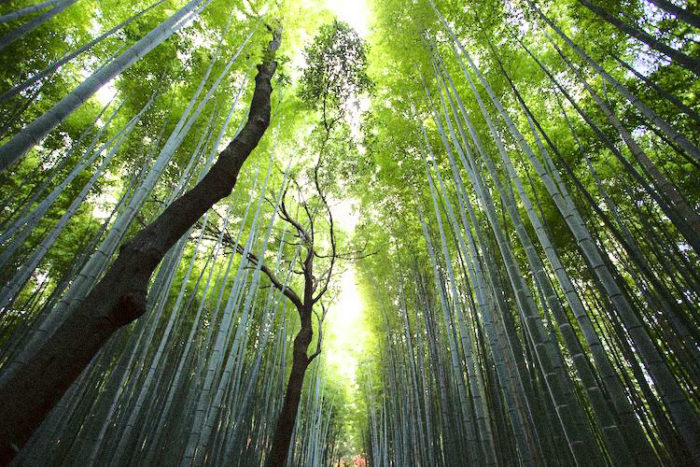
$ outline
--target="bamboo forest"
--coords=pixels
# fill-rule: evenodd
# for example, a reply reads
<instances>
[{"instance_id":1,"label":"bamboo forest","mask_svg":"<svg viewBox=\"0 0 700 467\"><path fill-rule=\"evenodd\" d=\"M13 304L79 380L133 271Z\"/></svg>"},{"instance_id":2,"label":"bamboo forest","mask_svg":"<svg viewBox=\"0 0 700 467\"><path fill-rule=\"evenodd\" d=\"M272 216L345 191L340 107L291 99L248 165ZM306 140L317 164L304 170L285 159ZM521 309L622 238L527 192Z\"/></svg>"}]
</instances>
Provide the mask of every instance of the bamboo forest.
<instances>
[{"instance_id":1,"label":"bamboo forest","mask_svg":"<svg viewBox=\"0 0 700 467\"><path fill-rule=\"evenodd\" d=\"M689 0L0 0L0 466L330 466L700 466L700 1Z\"/></svg>"}]
</instances>

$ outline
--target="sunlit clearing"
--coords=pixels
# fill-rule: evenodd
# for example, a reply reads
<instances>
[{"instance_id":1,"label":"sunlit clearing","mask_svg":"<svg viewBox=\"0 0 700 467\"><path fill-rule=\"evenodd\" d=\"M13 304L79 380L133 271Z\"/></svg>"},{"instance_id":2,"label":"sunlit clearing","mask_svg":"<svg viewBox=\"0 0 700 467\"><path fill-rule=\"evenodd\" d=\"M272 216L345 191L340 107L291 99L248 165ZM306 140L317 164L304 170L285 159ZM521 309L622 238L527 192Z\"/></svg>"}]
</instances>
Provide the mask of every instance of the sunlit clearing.
<instances>
[{"instance_id":1,"label":"sunlit clearing","mask_svg":"<svg viewBox=\"0 0 700 467\"><path fill-rule=\"evenodd\" d=\"M100 104L105 105L116 95L117 91L116 87L114 85L114 80L110 80L110 81L101 87L95 94L96 98Z\"/></svg>"},{"instance_id":2,"label":"sunlit clearing","mask_svg":"<svg viewBox=\"0 0 700 467\"><path fill-rule=\"evenodd\" d=\"M357 354L358 344L361 340L361 334L364 333L362 318L362 306L355 278L354 268L350 265L339 278L339 293L330 308L326 326L328 337L324 351L330 365L336 367L337 374L342 377L345 385L353 385L355 381L355 372L357 365ZM332 212L336 227L351 236L359 219L358 213L353 208L353 202L350 198L333 203Z\"/></svg>"},{"instance_id":3,"label":"sunlit clearing","mask_svg":"<svg viewBox=\"0 0 700 467\"><path fill-rule=\"evenodd\" d=\"M361 335L364 331L362 319L362 306L355 278L354 269L351 264L339 279L339 294L333 302L329 311L327 326L328 337L325 351L329 363L336 368L337 372L344 380L344 385L354 385L358 357L357 352L359 348L358 343L362 341ZM351 236L359 219L359 215L353 208L353 199L345 199L333 203L332 209L334 222L338 228Z\"/></svg>"},{"instance_id":4,"label":"sunlit clearing","mask_svg":"<svg viewBox=\"0 0 700 467\"><path fill-rule=\"evenodd\" d=\"M356 384L356 374L361 346L368 332L364 325L362 317L362 303L356 281L354 268L350 267L342 275L340 279L340 293L331 308L328 316L327 331L329 335L324 351L328 363L333 369L333 373L341 378L344 385L354 391Z\"/></svg>"},{"instance_id":5,"label":"sunlit clearing","mask_svg":"<svg viewBox=\"0 0 700 467\"><path fill-rule=\"evenodd\" d=\"M359 220L359 214L354 209L352 199L344 199L341 201L334 203L332 208L334 223L342 230L349 234L352 234Z\"/></svg>"}]
</instances>

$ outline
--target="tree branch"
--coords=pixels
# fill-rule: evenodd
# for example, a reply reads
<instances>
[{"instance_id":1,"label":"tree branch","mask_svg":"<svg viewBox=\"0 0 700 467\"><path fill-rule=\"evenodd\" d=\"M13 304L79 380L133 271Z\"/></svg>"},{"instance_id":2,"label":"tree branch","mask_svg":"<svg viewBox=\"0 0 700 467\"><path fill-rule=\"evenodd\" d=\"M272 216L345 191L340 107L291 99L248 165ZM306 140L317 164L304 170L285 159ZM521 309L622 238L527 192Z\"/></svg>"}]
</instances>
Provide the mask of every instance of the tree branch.
<instances>
[{"instance_id":1,"label":"tree branch","mask_svg":"<svg viewBox=\"0 0 700 467\"><path fill-rule=\"evenodd\" d=\"M284 285L268 267L260 262L261 261L257 256L250 252L247 252L244 256L245 250L240 244L235 244L235 251L261 270L268 278L274 287L281 291L298 309L304 306L303 305L302 301L296 292L292 289Z\"/></svg>"},{"instance_id":2,"label":"tree branch","mask_svg":"<svg viewBox=\"0 0 700 467\"><path fill-rule=\"evenodd\" d=\"M316 349L314 353L308 357L308 363L310 363L321 354L322 350L323 330L323 324L325 320L328 310L325 305L321 301L322 315L320 318L318 313L314 312L318 322L318 337L317 342Z\"/></svg>"}]
</instances>

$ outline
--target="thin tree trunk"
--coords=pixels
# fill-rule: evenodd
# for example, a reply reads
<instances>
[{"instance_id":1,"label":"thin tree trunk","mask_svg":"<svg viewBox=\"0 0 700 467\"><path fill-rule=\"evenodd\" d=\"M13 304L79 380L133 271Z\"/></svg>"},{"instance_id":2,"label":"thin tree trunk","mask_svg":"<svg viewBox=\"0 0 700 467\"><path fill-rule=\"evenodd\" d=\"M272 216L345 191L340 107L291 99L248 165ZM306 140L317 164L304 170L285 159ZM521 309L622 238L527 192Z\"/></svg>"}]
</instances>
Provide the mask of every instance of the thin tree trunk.
<instances>
[{"instance_id":1,"label":"thin tree trunk","mask_svg":"<svg viewBox=\"0 0 700 467\"><path fill-rule=\"evenodd\" d=\"M50 10L23 24L0 38L0 51L40 26L71 5L78 0L64 0Z\"/></svg>"},{"instance_id":2,"label":"thin tree trunk","mask_svg":"<svg viewBox=\"0 0 700 467\"><path fill-rule=\"evenodd\" d=\"M579 0L580 3L593 12L628 35L637 39L654 49L669 57L674 63L687 69L700 76L700 61L661 42L644 31L621 20L617 16L613 15L600 6L598 6L587 0Z\"/></svg>"},{"instance_id":3,"label":"thin tree trunk","mask_svg":"<svg viewBox=\"0 0 700 467\"><path fill-rule=\"evenodd\" d=\"M191 0L186 5L138 41L118 57L111 62L94 73L53 107L24 128L0 148L0 170L4 170L20 158L100 88L157 46L186 24L188 18L199 13L212 0Z\"/></svg>"},{"instance_id":4,"label":"thin tree trunk","mask_svg":"<svg viewBox=\"0 0 700 467\"><path fill-rule=\"evenodd\" d=\"M700 29L700 16L692 12L687 8L683 8L674 4L674 3L668 0L647 0L651 3L659 8L668 12L674 15L678 18L695 27Z\"/></svg>"},{"instance_id":5,"label":"thin tree trunk","mask_svg":"<svg viewBox=\"0 0 700 467\"><path fill-rule=\"evenodd\" d=\"M59 2L59 0L49 0L41 3L29 6L12 12L2 16L0 16L0 24L15 20L21 17L41 10L47 7L55 4Z\"/></svg>"},{"instance_id":6,"label":"thin tree trunk","mask_svg":"<svg viewBox=\"0 0 700 467\"><path fill-rule=\"evenodd\" d=\"M301 328L294 340L292 366L287 385L283 405L276 426L272 447L266 462L266 467L284 467L289 450L301 397L305 374L309 364L309 359L307 355L307 351L312 338L311 308L307 310L300 310L301 322Z\"/></svg>"},{"instance_id":7,"label":"thin tree trunk","mask_svg":"<svg viewBox=\"0 0 700 467\"><path fill-rule=\"evenodd\" d=\"M4 103L12 97L23 91L31 86L35 83L58 71L61 67L82 53L90 49L96 44L118 31L123 29L142 15L164 2L166 0L159 0L147 7L95 38L91 40L72 52L65 55L63 57L47 66L44 70L34 74L21 83L16 85L7 91L0 95L0 104Z\"/></svg>"},{"instance_id":8,"label":"thin tree trunk","mask_svg":"<svg viewBox=\"0 0 700 467\"><path fill-rule=\"evenodd\" d=\"M631 92L626 86L615 79L595 60L591 57L569 37L534 4L529 2L538 14L582 59L596 70L600 74L603 79L609 83L633 105L648 121L652 123L672 141L677 144L691 157L696 161L700 160L700 150L683 135L672 128L670 124L660 117L640 99ZM563 59L566 60L561 52L559 52ZM556 44L552 41L555 48L557 48Z\"/></svg>"}]
</instances>

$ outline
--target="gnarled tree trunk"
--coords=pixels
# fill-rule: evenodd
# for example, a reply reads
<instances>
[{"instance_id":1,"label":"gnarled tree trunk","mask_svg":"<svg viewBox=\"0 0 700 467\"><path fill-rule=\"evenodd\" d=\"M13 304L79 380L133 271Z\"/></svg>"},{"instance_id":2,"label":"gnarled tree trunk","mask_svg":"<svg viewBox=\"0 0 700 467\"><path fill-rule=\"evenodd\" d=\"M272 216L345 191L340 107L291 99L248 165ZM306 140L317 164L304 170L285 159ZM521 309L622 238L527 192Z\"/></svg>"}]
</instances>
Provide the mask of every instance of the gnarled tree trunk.
<instances>
[{"instance_id":1,"label":"gnarled tree trunk","mask_svg":"<svg viewBox=\"0 0 700 467\"><path fill-rule=\"evenodd\" d=\"M270 42L262 63L257 68L256 83L247 122L236 138L221 152L217 161L200 182L166 208L162 214L121 247L119 255L105 275L82 302L21 366L3 374L0 378L0 464L7 464L47 414L115 331L143 315L146 309L147 289L151 275L169 249L195 224L198 219L218 201L230 194L236 183L240 169L269 126L270 114L271 79L276 70L275 53L280 44L281 32L277 31Z\"/></svg>"}]
</instances>

